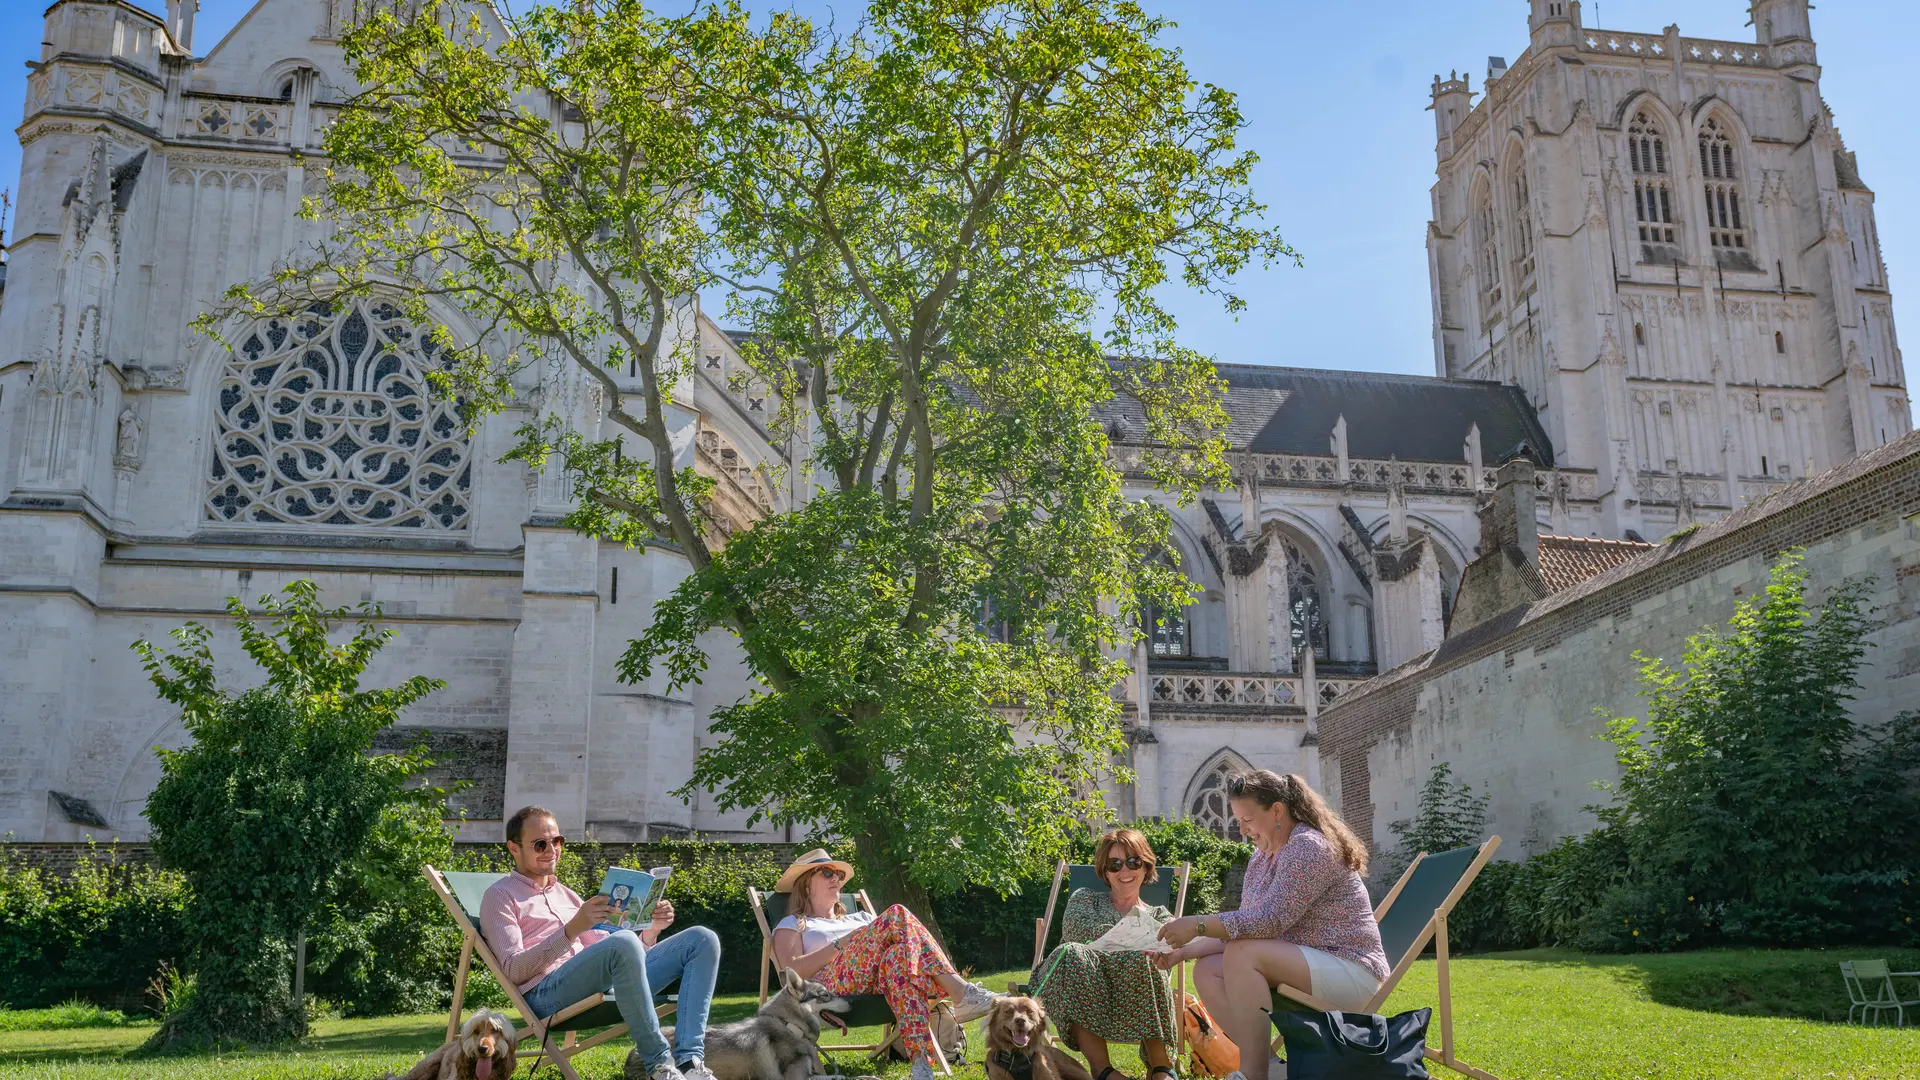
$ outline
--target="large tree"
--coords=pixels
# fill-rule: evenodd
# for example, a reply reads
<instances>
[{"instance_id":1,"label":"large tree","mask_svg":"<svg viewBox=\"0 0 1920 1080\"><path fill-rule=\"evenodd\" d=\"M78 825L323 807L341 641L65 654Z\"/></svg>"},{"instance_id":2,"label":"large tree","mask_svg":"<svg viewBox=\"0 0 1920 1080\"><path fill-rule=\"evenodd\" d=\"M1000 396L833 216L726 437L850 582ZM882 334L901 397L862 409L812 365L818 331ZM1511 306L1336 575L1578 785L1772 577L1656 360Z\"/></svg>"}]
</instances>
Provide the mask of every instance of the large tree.
<instances>
[{"instance_id":1,"label":"large tree","mask_svg":"<svg viewBox=\"0 0 1920 1080\"><path fill-rule=\"evenodd\" d=\"M565 468L579 499L573 525L616 542L667 541L693 569L620 662L624 678L648 678L661 663L676 686L700 678L709 628L736 634L758 688L711 718L722 739L701 753L692 782L731 807L849 839L878 893L911 901L967 881L1004 881L1051 860L1077 821L1103 814L1097 787L1123 749L1115 687L1142 596L1173 605L1188 586L1161 561L1168 521L1151 503L1129 500L1098 411L1123 400L1152 449L1128 460L1184 494L1222 474L1220 387L1206 359L1173 345L1174 322L1156 298L1174 280L1240 306L1222 283L1244 263L1292 254L1259 224L1232 94L1196 84L1156 18L1115 0L882 0L842 33L789 13L756 20L730 4L661 19L636 0L589 0L533 9L490 35L466 3L444 0L410 15L376 14L345 39L362 88L327 135L328 186L313 210L340 231L266 289L235 294L252 310L344 291L403 288L421 316L432 296L459 303L495 338L466 342L454 383L476 413L499 407L524 356L564 356L598 382L612 433L528 424L515 456L532 466ZM678 297L731 284L732 313L756 333L743 351L776 402L776 425L809 444L807 498L747 530L722 535L703 510L708 481L676 463L667 415L692 359L670 331ZM617 373L638 373L630 396Z\"/></svg>"}]
</instances>

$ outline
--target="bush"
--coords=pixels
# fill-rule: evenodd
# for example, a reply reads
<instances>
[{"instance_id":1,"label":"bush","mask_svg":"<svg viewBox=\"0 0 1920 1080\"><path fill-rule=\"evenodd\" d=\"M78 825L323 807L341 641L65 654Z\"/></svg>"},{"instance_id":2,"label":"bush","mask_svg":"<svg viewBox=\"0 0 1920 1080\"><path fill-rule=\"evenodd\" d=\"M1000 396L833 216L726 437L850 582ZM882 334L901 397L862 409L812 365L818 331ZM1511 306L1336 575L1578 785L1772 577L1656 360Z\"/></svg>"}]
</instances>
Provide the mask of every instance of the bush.
<instances>
[{"instance_id":1,"label":"bush","mask_svg":"<svg viewBox=\"0 0 1920 1080\"><path fill-rule=\"evenodd\" d=\"M122 1011L140 1009L148 982L165 962L178 962L186 953L187 882L181 874L142 864L122 864L113 845L90 846L68 878L22 864L0 846L0 1000L17 1009L49 1008L73 1000Z\"/></svg>"},{"instance_id":2,"label":"bush","mask_svg":"<svg viewBox=\"0 0 1920 1080\"><path fill-rule=\"evenodd\" d=\"M401 710L441 684L419 676L391 689L362 690L358 682L369 660L394 634L376 628L378 609L363 605L354 637L337 647L327 639L331 626L350 612L322 609L314 583L302 579L263 603L273 628L261 628L238 597L227 603L245 650L266 676L265 684L234 695L218 687L207 628L193 622L174 632L182 650L167 654L143 640L134 644L162 698L182 708L181 724L194 741L183 750L161 751L162 777L146 804L154 853L193 884L187 924L194 984L185 1006L168 1015L147 1046L167 1050L277 1042L305 1035L307 1007L290 994L294 944L345 885L382 889L395 868L382 864L383 844L407 848L407 828L445 828L425 810L445 794L408 786L428 763L421 754L373 755L374 735L396 722Z\"/></svg>"}]
</instances>

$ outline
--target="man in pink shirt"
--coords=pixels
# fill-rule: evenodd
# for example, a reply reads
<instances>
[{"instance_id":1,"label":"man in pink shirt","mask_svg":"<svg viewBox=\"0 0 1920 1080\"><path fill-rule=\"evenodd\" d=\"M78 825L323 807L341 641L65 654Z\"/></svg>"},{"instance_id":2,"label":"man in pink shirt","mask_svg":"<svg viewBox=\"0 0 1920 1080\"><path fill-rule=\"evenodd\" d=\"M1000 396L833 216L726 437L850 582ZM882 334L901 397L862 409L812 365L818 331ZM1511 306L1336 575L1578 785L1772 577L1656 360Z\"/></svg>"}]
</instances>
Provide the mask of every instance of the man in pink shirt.
<instances>
[{"instance_id":1,"label":"man in pink shirt","mask_svg":"<svg viewBox=\"0 0 1920 1080\"><path fill-rule=\"evenodd\" d=\"M585 901L553 876L565 841L551 812L531 805L518 810L506 823L506 841L516 870L486 890L481 907L481 932L537 1017L544 1018L595 993L611 993L635 1044L625 1066L626 1080L716 1080L704 1063L704 1037L717 975L721 941L706 927L690 927L661 941L660 936L675 918L671 904L663 900L654 910L650 927L639 934L623 929L610 934L593 928L596 923L613 921L610 898L599 894ZM653 1008L654 989L680 980L674 1043L669 1048Z\"/></svg>"}]
</instances>

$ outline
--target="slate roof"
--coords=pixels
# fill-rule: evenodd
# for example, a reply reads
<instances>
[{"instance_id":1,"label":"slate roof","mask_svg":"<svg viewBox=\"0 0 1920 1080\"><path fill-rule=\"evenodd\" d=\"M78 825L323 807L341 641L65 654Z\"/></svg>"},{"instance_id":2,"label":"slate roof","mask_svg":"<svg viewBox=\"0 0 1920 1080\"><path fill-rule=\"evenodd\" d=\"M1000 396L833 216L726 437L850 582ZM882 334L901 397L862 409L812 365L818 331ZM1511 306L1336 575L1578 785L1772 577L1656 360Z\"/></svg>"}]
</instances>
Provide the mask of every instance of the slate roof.
<instances>
[{"instance_id":1,"label":"slate roof","mask_svg":"<svg viewBox=\"0 0 1920 1080\"><path fill-rule=\"evenodd\" d=\"M1462 461L1468 428L1479 424L1483 459L1490 468L1505 461L1524 444L1539 467L1553 468L1555 451L1521 388L1490 381L1246 364L1221 363L1215 367L1227 385L1223 404L1229 417L1227 437L1232 450L1328 456L1333 426L1342 415L1346 416L1350 458L1419 461ZM1138 403L1124 398L1110 402L1096 413L1117 442L1135 442L1145 435L1144 415ZM737 343L753 337L749 332L726 330Z\"/></svg>"},{"instance_id":2,"label":"slate roof","mask_svg":"<svg viewBox=\"0 0 1920 1080\"><path fill-rule=\"evenodd\" d=\"M1227 406L1238 427L1258 425L1248 444L1237 448L1266 453L1328 454L1332 429L1341 414L1347 418L1349 456L1356 458L1449 461L1461 460L1469 426L1479 424L1484 460L1491 466L1503 461L1523 442L1530 446L1538 466L1553 467L1553 448L1521 388L1489 381L1222 363L1217 368L1230 387Z\"/></svg>"},{"instance_id":3,"label":"slate roof","mask_svg":"<svg viewBox=\"0 0 1920 1080\"><path fill-rule=\"evenodd\" d=\"M1549 596L1577 585L1654 547L1651 543L1624 540L1555 536L1542 534L1538 539L1539 574Z\"/></svg>"}]
</instances>

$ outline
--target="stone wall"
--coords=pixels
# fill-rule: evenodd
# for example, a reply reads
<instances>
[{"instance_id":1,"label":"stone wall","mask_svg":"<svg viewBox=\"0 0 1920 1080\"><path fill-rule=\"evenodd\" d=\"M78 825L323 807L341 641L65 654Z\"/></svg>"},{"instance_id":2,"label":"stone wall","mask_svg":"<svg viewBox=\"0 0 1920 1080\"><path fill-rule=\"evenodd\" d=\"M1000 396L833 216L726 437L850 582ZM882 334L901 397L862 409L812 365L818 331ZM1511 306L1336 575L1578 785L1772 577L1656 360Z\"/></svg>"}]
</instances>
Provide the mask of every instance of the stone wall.
<instances>
[{"instance_id":1,"label":"stone wall","mask_svg":"<svg viewBox=\"0 0 1920 1080\"><path fill-rule=\"evenodd\" d=\"M1379 849L1392 845L1388 823L1411 815L1418 787L1437 761L1450 761L1457 779L1491 793L1490 828L1504 837L1502 855L1519 858L1593 827L1586 807L1606 798L1591 785L1618 776L1610 746L1598 739L1606 715L1640 715L1635 650L1677 662L1688 634L1727 621L1736 604L1760 592L1779 553L1802 547L1814 604L1843 579L1869 582L1871 608L1878 620L1853 706L1856 717L1873 723L1920 704L1920 434L1912 434L1715 523L1669 541L1580 585L1499 615L1352 692L1320 717L1322 765L1331 797L1357 831Z\"/></svg>"}]
</instances>

